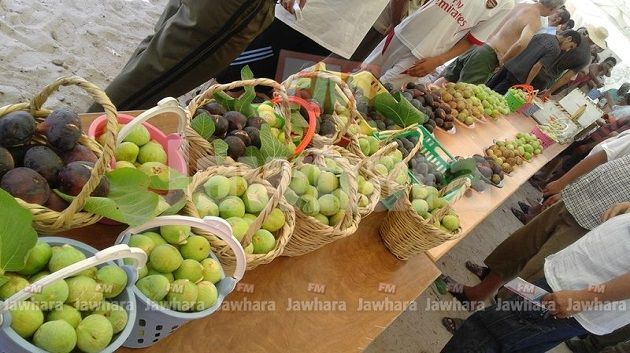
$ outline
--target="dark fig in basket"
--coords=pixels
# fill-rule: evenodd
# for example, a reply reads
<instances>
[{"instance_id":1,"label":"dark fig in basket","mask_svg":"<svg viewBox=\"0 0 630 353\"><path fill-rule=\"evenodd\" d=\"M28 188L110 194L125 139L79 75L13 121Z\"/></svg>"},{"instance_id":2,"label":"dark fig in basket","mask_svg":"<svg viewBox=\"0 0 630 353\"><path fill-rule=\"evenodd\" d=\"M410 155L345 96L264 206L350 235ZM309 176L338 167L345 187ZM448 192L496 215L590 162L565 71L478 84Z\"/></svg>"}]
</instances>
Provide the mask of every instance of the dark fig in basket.
<instances>
[{"instance_id":1,"label":"dark fig in basket","mask_svg":"<svg viewBox=\"0 0 630 353\"><path fill-rule=\"evenodd\" d=\"M58 180L58 173L63 167L63 161L53 150L45 146L34 146L27 151L24 158L24 167L29 168L37 172L46 179L50 186L54 188L57 186Z\"/></svg>"},{"instance_id":2,"label":"dark fig in basket","mask_svg":"<svg viewBox=\"0 0 630 353\"><path fill-rule=\"evenodd\" d=\"M243 156L245 152L246 146L242 139L236 136L228 136L223 140L228 146L228 156L236 161L239 157Z\"/></svg>"},{"instance_id":3,"label":"dark fig in basket","mask_svg":"<svg viewBox=\"0 0 630 353\"><path fill-rule=\"evenodd\" d=\"M331 120L326 120L322 122L320 126L320 130L319 134L327 137L331 137L337 132L336 127L333 121Z\"/></svg>"},{"instance_id":4,"label":"dark fig in basket","mask_svg":"<svg viewBox=\"0 0 630 353\"><path fill-rule=\"evenodd\" d=\"M60 153L60 156L64 164L68 164L72 162L83 161L87 162L96 163L98 157L88 148L78 143L73 149Z\"/></svg>"},{"instance_id":5,"label":"dark fig in basket","mask_svg":"<svg viewBox=\"0 0 630 353\"><path fill-rule=\"evenodd\" d=\"M50 195L49 199L47 201L44 205L46 207L53 210L58 212L62 212L64 210L68 207L69 203L67 202L59 196L54 192L51 192Z\"/></svg>"},{"instance_id":6,"label":"dark fig in basket","mask_svg":"<svg viewBox=\"0 0 630 353\"><path fill-rule=\"evenodd\" d=\"M0 145L7 147L11 147L26 144L31 140L36 130L36 121L32 115L23 111L10 112L4 116L0 117Z\"/></svg>"},{"instance_id":7,"label":"dark fig in basket","mask_svg":"<svg viewBox=\"0 0 630 353\"><path fill-rule=\"evenodd\" d=\"M235 136L240 138L246 146L250 146L251 144L251 140L247 132L243 130L233 130L228 133L228 136Z\"/></svg>"},{"instance_id":8,"label":"dark fig in basket","mask_svg":"<svg viewBox=\"0 0 630 353\"><path fill-rule=\"evenodd\" d=\"M253 127L259 130L263 127L261 126L266 123L264 119L260 117L252 117L247 120L247 127Z\"/></svg>"},{"instance_id":9,"label":"dark fig in basket","mask_svg":"<svg viewBox=\"0 0 630 353\"><path fill-rule=\"evenodd\" d=\"M246 126L247 122L247 118L242 113L235 111L228 111L223 115L228 122L229 124L229 130L240 130L244 128Z\"/></svg>"},{"instance_id":10,"label":"dark fig in basket","mask_svg":"<svg viewBox=\"0 0 630 353\"><path fill-rule=\"evenodd\" d=\"M261 146L260 132L258 128L251 126L244 128L244 131L248 134L251 141L251 145L260 148Z\"/></svg>"},{"instance_id":11,"label":"dark fig in basket","mask_svg":"<svg viewBox=\"0 0 630 353\"><path fill-rule=\"evenodd\" d=\"M212 115L222 115L226 113L226 109L220 104L215 102L213 102L202 107Z\"/></svg>"},{"instance_id":12,"label":"dark fig in basket","mask_svg":"<svg viewBox=\"0 0 630 353\"><path fill-rule=\"evenodd\" d=\"M75 147L82 134L82 128L79 116L74 112L67 109L58 109L49 114L45 121L39 127L47 138L51 146L57 150L62 151L70 150Z\"/></svg>"},{"instance_id":13,"label":"dark fig in basket","mask_svg":"<svg viewBox=\"0 0 630 353\"><path fill-rule=\"evenodd\" d=\"M7 172L15 167L15 165L13 157L10 152L6 149L2 147L0 147L0 177L1 177Z\"/></svg>"},{"instance_id":14,"label":"dark fig in basket","mask_svg":"<svg viewBox=\"0 0 630 353\"><path fill-rule=\"evenodd\" d=\"M229 123L227 119L221 115L212 115L212 118L214 122L215 126L215 130L213 134L213 136L218 137L224 137L227 132L229 128Z\"/></svg>"},{"instance_id":15,"label":"dark fig in basket","mask_svg":"<svg viewBox=\"0 0 630 353\"><path fill-rule=\"evenodd\" d=\"M94 164L89 162L84 162L80 161L70 163L64 167L58 174L59 180L59 190L64 193L69 195L76 196L80 193L84 186L89 180ZM109 182L106 178L102 178L99 184L90 196L106 197L109 192Z\"/></svg>"},{"instance_id":16,"label":"dark fig in basket","mask_svg":"<svg viewBox=\"0 0 630 353\"><path fill-rule=\"evenodd\" d=\"M22 145L20 146L19 146L7 148L10 154L12 155L15 167L23 167L23 160L27 150L30 149L31 145Z\"/></svg>"},{"instance_id":17,"label":"dark fig in basket","mask_svg":"<svg viewBox=\"0 0 630 353\"><path fill-rule=\"evenodd\" d=\"M32 169L21 167L8 171L3 177L0 183L0 187L15 197L21 199L26 202L30 203L43 205L49 199L51 192L50 188L45 178Z\"/></svg>"}]
</instances>

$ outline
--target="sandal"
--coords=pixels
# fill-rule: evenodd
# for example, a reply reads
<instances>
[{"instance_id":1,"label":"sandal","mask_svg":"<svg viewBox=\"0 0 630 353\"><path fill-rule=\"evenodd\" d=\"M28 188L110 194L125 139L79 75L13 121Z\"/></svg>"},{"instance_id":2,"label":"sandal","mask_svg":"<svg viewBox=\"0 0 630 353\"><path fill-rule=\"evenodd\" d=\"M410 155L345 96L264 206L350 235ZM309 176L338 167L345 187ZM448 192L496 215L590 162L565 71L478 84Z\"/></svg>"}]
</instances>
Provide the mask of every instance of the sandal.
<instances>
[{"instance_id":1,"label":"sandal","mask_svg":"<svg viewBox=\"0 0 630 353\"><path fill-rule=\"evenodd\" d=\"M464 321L463 319L456 318L444 317L441 322L444 327L447 331L453 335L455 335L455 332L463 325Z\"/></svg>"},{"instance_id":2,"label":"sandal","mask_svg":"<svg viewBox=\"0 0 630 353\"><path fill-rule=\"evenodd\" d=\"M487 267L478 265L468 260L465 264L466 269L468 270L476 276L481 280L483 281L487 276L490 272L490 269Z\"/></svg>"},{"instance_id":3,"label":"sandal","mask_svg":"<svg viewBox=\"0 0 630 353\"><path fill-rule=\"evenodd\" d=\"M513 215L524 225L527 223L526 216L522 211L513 207L510 208L510 209Z\"/></svg>"},{"instance_id":4,"label":"sandal","mask_svg":"<svg viewBox=\"0 0 630 353\"><path fill-rule=\"evenodd\" d=\"M528 214L530 210L531 206L525 202L519 201L518 204L519 207L524 214Z\"/></svg>"}]
</instances>

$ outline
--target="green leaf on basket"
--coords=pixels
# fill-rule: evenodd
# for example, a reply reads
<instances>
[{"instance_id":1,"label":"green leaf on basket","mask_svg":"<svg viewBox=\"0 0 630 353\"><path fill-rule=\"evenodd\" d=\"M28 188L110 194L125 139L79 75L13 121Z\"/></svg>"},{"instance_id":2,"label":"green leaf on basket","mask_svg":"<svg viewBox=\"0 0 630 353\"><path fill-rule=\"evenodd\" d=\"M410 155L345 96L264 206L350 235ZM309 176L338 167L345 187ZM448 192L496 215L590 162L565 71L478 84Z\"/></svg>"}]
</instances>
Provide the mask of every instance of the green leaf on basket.
<instances>
[{"instance_id":1,"label":"green leaf on basket","mask_svg":"<svg viewBox=\"0 0 630 353\"><path fill-rule=\"evenodd\" d=\"M267 124L263 124L260 130L260 137L261 143L260 152L264 162L268 162L274 159L287 159L291 154L287 146L278 140L278 138L272 134L270 126Z\"/></svg>"},{"instance_id":2,"label":"green leaf on basket","mask_svg":"<svg viewBox=\"0 0 630 353\"><path fill-rule=\"evenodd\" d=\"M235 104L235 110L240 112L246 116L249 117L255 116L257 111L252 104L256 96L255 88L252 86L244 86L244 93L240 97L236 99ZM241 73L241 80L249 80L254 79L254 75L250 68L247 65L242 68Z\"/></svg>"},{"instance_id":3,"label":"green leaf on basket","mask_svg":"<svg viewBox=\"0 0 630 353\"><path fill-rule=\"evenodd\" d=\"M183 190L171 190L167 195L161 196L164 200L166 202L171 206L160 213L161 216L170 215L175 215L179 213L185 206L186 202L185 194Z\"/></svg>"},{"instance_id":4,"label":"green leaf on basket","mask_svg":"<svg viewBox=\"0 0 630 353\"><path fill-rule=\"evenodd\" d=\"M206 113L202 113L194 117L191 123L192 129L196 131L200 136L207 140L212 136L215 130L215 126L214 121L210 115Z\"/></svg>"},{"instance_id":5,"label":"green leaf on basket","mask_svg":"<svg viewBox=\"0 0 630 353\"><path fill-rule=\"evenodd\" d=\"M145 223L159 214L158 206L159 200L159 196L149 190L151 179L145 174L138 170L131 168L120 168L105 174L110 184L110 191L107 197L89 197L86 201L84 208L85 211L133 226L137 226ZM74 196L65 195L57 190L54 190L57 194L68 202L72 202Z\"/></svg>"},{"instance_id":6,"label":"green leaf on basket","mask_svg":"<svg viewBox=\"0 0 630 353\"><path fill-rule=\"evenodd\" d=\"M212 142L214 150L217 165L218 164L223 164L228 154L228 151L229 147L226 142L220 139L217 139Z\"/></svg>"},{"instance_id":7,"label":"green leaf on basket","mask_svg":"<svg viewBox=\"0 0 630 353\"><path fill-rule=\"evenodd\" d=\"M27 253L37 244L37 234L32 225L33 219L32 215L30 211L20 206L16 200L11 195L5 191L0 189L0 208L2 211L2 217L0 217L0 286L6 282L7 278L2 275L6 272L23 270L26 261Z\"/></svg>"},{"instance_id":8,"label":"green leaf on basket","mask_svg":"<svg viewBox=\"0 0 630 353\"><path fill-rule=\"evenodd\" d=\"M150 181L149 188L155 190L167 191L169 190L186 189L190 183L191 178L186 175L182 174L176 170L169 168L169 176L167 180L156 175L150 176Z\"/></svg>"},{"instance_id":9,"label":"green leaf on basket","mask_svg":"<svg viewBox=\"0 0 630 353\"><path fill-rule=\"evenodd\" d=\"M257 168L265 163L261 153L259 149L254 146L248 146L245 150L244 156L239 158L239 162L246 164L253 168Z\"/></svg>"},{"instance_id":10,"label":"green leaf on basket","mask_svg":"<svg viewBox=\"0 0 630 353\"><path fill-rule=\"evenodd\" d=\"M325 78L315 78L314 82L312 97L316 102L320 103L322 109L322 113L328 114L332 114L334 111L334 107L337 100L337 97L335 89L335 83L329 79Z\"/></svg>"},{"instance_id":11,"label":"green leaf on basket","mask_svg":"<svg viewBox=\"0 0 630 353\"><path fill-rule=\"evenodd\" d=\"M302 115L299 111L295 111L291 113L291 124L292 128L304 129L308 128L309 124L308 122Z\"/></svg>"},{"instance_id":12,"label":"green leaf on basket","mask_svg":"<svg viewBox=\"0 0 630 353\"><path fill-rule=\"evenodd\" d=\"M374 104L376 111L380 113L387 118L391 119L393 122L401 127L407 127L419 123L425 123L428 118L425 114L416 109L412 104L403 97L401 93L396 93L394 96L387 92L383 92L376 95L374 99Z\"/></svg>"},{"instance_id":13,"label":"green leaf on basket","mask_svg":"<svg viewBox=\"0 0 630 353\"><path fill-rule=\"evenodd\" d=\"M228 110L234 110L235 104L235 98L232 97L226 93L222 91L218 91L213 94L213 97L216 101L218 103Z\"/></svg>"},{"instance_id":14,"label":"green leaf on basket","mask_svg":"<svg viewBox=\"0 0 630 353\"><path fill-rule=\"evenodd\" d=\"M249 146L245 150L244 156L239 158L239 162L246 164L252 167L259 167L272 160L277 159L287 159L291 154L287 146L278 140L277 136L274 136L268 124L263 124L260 130L261 147L259 149L253 146Z\"/></svg>"}]
</instances>

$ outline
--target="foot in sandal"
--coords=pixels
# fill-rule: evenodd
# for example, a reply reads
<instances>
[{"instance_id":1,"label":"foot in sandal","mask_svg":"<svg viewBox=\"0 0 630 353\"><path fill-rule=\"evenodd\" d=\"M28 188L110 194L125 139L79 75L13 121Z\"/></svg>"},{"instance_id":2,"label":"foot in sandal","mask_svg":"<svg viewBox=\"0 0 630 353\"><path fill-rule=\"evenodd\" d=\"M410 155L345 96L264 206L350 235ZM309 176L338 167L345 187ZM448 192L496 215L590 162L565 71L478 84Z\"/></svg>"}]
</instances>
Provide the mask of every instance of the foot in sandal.
<instances>
[{"instance_id":1,"label":"foot in sandal","mask_svg":"<svg viewBox=\"0 0 630 353\"><path fill-rule=\"evenodd\" d=\"M454 335L457 330L461 327L465 320L457 318L444 317L441 322L442 322L442 324L448 332Z\"/></svg>"},{"instance_id":2,"label":"foot in sandal","mask_svg":"<svg viewBox=\"0 0 630 353\"><path fill-rule=\"evenodd\" d=\"M481 280L484 280L486 276L490 273L490 269L487 267L476 264L471 261L466 261L465 265L466 269L472 273L476 276Z\"/></svg>"}]
</instances>

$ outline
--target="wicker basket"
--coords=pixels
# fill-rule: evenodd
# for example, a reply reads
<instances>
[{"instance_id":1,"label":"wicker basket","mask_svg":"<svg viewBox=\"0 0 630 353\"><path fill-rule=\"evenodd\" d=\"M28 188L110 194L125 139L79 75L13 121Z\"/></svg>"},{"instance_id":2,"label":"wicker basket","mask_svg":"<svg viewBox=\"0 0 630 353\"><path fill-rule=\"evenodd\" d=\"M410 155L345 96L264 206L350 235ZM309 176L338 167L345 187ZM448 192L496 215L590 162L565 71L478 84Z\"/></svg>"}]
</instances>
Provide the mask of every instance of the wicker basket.
<instances>
[{"instance_id":1,"label":"wicker basket","mask_svg":"<svg viewBox=\"0 0 630 353\"><path fill-rule=\"evenodd\" d=\"M261 78L251 80L237 81L227 84L216 84L211 86L205 91L192 99L187 108L188 124L186 128L186 135L189 164L189 172L194 173L198 171L202 171L217 164L214 158L214 146L207 140L201 136L191 127L191 123L197 109L213 101L213 95L218 92L228 91L236 88L262 86L270 87L274 89L274 95L280 97L280 102L276 107L278 112L284 119L284 131L286 141L291 141L291 127L290 110L286 93L284 87L275 81L270 79Z\"/></svg>"},{"instance_id":2,"label":"wicker basket","mask_svg":"<svg viewBox=\"0 0 630 353\"><path fill-rule=\"evenodd\" d=\"M369 197L369 204L364 207L358 207L359 214L363 217L365 217L373 212L381 198L381 191L380 182L376 174L372 170L370 162L367 158L360 158L346 148L343 148L339 146L332 146L331 148L349 161L351 165L357 166L358 174L364 177L366 181L371 182L374 186L374 192Z\"/></svg>"},{"instance_id":3,"label":"wicker basket","mask_svg":"<svg viewBox=\"0 0 630 353\"><path fill-rule=\"evenodd\" d=\"M411 187L407 187L392 209L389 211L379 229L381 237L386 247L398 258L402 260L407 260L412 257L442 244L447 241L457 239L461 234L461 228L453 233L447 233L441 230L436 224L447 214L452 211L451 205L447 206L434 213L430 219L426 220L419 216L412 208L410 197ZM470 185L469 179L461 178L456 180L442 191L442 195L447 194L451 204L461 198Z\"/></svg>"},{"instance_id":4,"label":"wicker basket","mask_svg":"<svg viewBox=\"0 0 630 353\"><path fill-rule=\"evenodd\" d=\"M393 141L398 137L405 136L411 133L418 134L418 141L414 147L409 153L387 176L378 176L379 183L381 187L381 198L385 198L408 187L408 184L400 184L396 182L396 178L405 170L409 162L423 147L423 133L421 129L416 126L411 126L404 129L395 131L386 131L379 134L382 136L387 136L384 140L386 144L376 153L368 158L369 163L373 169L373 167L381 157L385 156L393 152L397 149L397 143Z\"/></svg>"},{"instance_id":5,"label":"wicker basket","mask_svg":"<svg viewBox=\"0 0 630 353\"><path fill-rule=\"evenodd\" d=\"M53 234L75 228L87 226L98 222L102 217L82 210L89 196L97 187L114 157L114 145L118 129L116 109L102 89L80 77L74 76L59 78L45 88L29 102L9 105L0 108L0 118L11 112L24 111L28 112L34 116L37 122L42 122L52 111L42 107L47 99L62 86L76 85L84 90L98 103L104 108L107 119L107 123L103 139L104 147L83 133L78 142L93 151L99 158L91 172L90 178L78 195L63 211L59 212L50 209L42 205L27 203L20 199L16 199L21 206L30 210L33 216L33 226L39 233ZM46 138L42 134L36 133L34 141L40 144L47 144Z\"/></svg>"},{"instance_id":6,"label":"wicker basket","mask_svg":"<svg viewBox=\"0 0 630 353\"><path fill-rule=\"evenodd\" d=\"M340 76L326 71L302 71L287 78L283 83L288 91L295 89L296 81L300 79L319 79L328 80L334 83L336 97L344 103L349 113L348 119L344 122L334 114L333 115L336 125L336 131L334 135L330 137L323 136L318 134L314 135L311 144L314 147L320 147L338 144L349 131L351 125L357 123L354 121L360 117L360 113L356 109L356 101L348 85L342 80Z\"/></svg>"},{"instance_id":7,"label":"wicker basket","mask_svg":"<svg viewBox=\"0 0 630 353\"><path fill-rule=\"evenodd\" d=\"M357 203L357 177L356 168L351 165L348 160L335 151L332 146L320 149L309 149L304 152L307 157L313 157L313 164L320 166L325 165L325 158L329 158L334 159L348 177L349 190L347 190L350 208L346 212L344 219L336 226L329 226L320 222L313 217L304 214L297 208L295 209L296 217L296 224L294 234L287 245L283 254L285 256L298 256L306 254L316 250L336 240L344 238L353 234L357 229L361 218L358 210L354 207ZM304 165L303 160L298 160L295 167L299 168Z\"/></svg>"},{"instance_id":8,"label":"wicker basket","mask_svg":"<svg viewBox=\"0 0 630 353\"><path fill-rule=\"evenodd\" d=\"M186 193L187 202L183 214L199 218L201 217L193 201L193 195L211 176L220 175L227 177L240 176L246 179L248 183L253 182L264 185L270 196L270 200L267 205L250 226L241 243L244 249L249 245L255 232L260 229L264 221L274 208L278 208L285 214L285 223L284 227L275 232L276 246L273 250L265 254L247 254L246 257L248 270L270 262L282 254L293 233L296 222L296 216L293 208L284 198L284 194L291 180L291 167L289 161L275 160L262 167L254 169L242 164L236 164L228 166L217 166L211 167L194 175ZM236 259L233 250L223 241L211 234L200 234L208 238L216 255L226 267L231 268L236 265ZM278 180L273 185L269 180Z\"/></svg>"}]
</instances>

